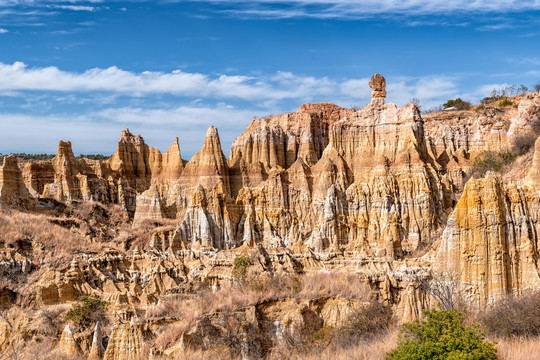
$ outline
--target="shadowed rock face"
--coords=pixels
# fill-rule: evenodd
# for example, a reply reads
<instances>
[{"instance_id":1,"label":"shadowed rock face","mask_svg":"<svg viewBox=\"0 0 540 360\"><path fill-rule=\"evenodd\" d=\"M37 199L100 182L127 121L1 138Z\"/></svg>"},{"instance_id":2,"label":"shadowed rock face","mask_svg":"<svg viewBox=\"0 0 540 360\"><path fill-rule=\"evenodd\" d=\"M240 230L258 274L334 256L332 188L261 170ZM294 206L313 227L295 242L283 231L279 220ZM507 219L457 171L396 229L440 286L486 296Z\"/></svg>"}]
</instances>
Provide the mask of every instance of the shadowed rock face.
<instances>
[{"instance_id":1,"label":"shadowed rock face","mask_svg":"<svg viewBox=\"0 0 540 360\"><path fill-rule=\"evenodd\" d=\"M523 96L514 108L436 113L422 117L413 103L401 108L384 101L385 78L374 76L371 83L374 93L372 102L360 110L350 110L328 103L302 105L297 112L255 119L233 143L229 159L224 158L217 128L209 127L202 149L183 165L178 138L164 154L146 145L142 137L123 131L115 155L105 161L74 158L70 142L61 142L54 160L25 163L22 174L14 157L6 157L0 171L0 204L42 207L48 197L66 204L88 201L119 204L131 215L135 229L147 220L169 226L155 230L148 248L78 255L63 269L48 268L34 286L34 296L41 305L72 301L84 294L94 294L114 305L114 310L131 311L132 306L148 306L188 285L203 283L216 287L232 281L234 259L248 254L258 273L313 273L324 269L361 274L380 298L393 306L403 320L416 319L432 300L421 285L434 271L454 273L470 303L482 307L502 297L540 286L538 242L540 198L540 140L536 141L535 149L518 160L511 176L491 173L481 179L470 176L475 159L485 151L510 148L522 134L532 134L539 119L540 95ZM264 334L271 327L276 338L299 327L339 323L339 313L360 306L329 299L322 304L282 302L235 313L235 319ZM122 320L113 328L104 357L110 360L139 356L144 345L148 328ZM223 324L229 313L201 318L168 353L173 354L188 345L203 348L208 340L205 330L225 334ZM17 271L36 265L28 254L7 259ZM73 334L67 331L61 343L67 353L71 347ZM12 295L6 291L1 297L9 308ZM101 353L99 339L91 351ZM258 324L253 321L254 314L260 316Z\"/></svg>"}]
</instances>

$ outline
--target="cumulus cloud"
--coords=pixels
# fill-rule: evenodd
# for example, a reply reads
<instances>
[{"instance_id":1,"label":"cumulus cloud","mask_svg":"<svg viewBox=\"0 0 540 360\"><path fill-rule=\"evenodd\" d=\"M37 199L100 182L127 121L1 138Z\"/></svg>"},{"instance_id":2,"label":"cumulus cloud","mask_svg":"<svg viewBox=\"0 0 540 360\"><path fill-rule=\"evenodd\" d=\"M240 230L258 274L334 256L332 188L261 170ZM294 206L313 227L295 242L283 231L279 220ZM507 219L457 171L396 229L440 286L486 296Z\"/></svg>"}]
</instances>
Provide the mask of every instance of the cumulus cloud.
<instances>
[{"instance_id":1,"label":"cumulus cloud","mask_svg":"<svg viewBox=\"0 0 540 360\"><path fill-rule=\"evenodd\" d=\"M255 76L239 75L224 75L214 76L198 73L192 73L176 70L169 72L144 71L137 73L124 70L114 66L106 69L93 68L79 73L64 71L56 67L32 68L21 62L10 64L0 63L0 91L20 92L29 91L58 92L107 92L137 97L155 94L167 94L186 97L212 99L238 99L272 106L281 101L293 100L299 102L326 101L330 100L346 104L369 100L370 89L368 85L368 77L357 79L335 79L327 77L304 76L286 72L278 72L274 74ZM455 89L456 79L442 76L428 76L417 78L389 78L389 97L399 103L407 101L406 97L434 98L452 93Z\"/></svg>"},{"instance_id":2,"label":"cumulus cloud","mask_svg":"<svg viewBox=\"0 0 540 360\"><path fill-rule=\"evenodd\" d=\"M244 130L253 117L295 111L302 103L329 101L345 107L366 105L370 100L369 78L338 78L307 76L284 72L254 76L242 75L212 75L180 71L160 72L149 71L133 72L114 67L103 69L97 68L79 72L68 72L55 67L30 67L20 61L12 64L0 64L0 100L4 101L3 111L0 115L0 152L54 152L58 139L73 140L75 152L114 152L119 132L127 127L134 132L140 132L150 145L166 150L175 135L182 139L182 151L188 158L200 149L207 126L216 125L220 131L224 151L226 155L234 138ZM403 106L413 98L419 98L426 107L441 104L449 98L460 95L457 89L460 79L456 76L433 75L421 77L387 77L387 101Z\"/></svg>"}]
</instances>

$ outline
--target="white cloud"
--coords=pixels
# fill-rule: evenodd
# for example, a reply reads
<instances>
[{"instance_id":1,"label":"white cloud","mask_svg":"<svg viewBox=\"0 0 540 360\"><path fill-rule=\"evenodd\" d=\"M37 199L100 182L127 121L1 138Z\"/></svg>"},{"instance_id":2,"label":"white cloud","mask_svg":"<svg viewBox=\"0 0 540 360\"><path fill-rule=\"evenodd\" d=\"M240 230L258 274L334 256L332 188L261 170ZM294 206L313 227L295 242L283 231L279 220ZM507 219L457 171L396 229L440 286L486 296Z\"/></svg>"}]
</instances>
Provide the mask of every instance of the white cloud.
<instances>
[{"instance_id":1,"label":"white cloud","mask_svg":"<svg viewBox=\"0 0 540 360\"><path fill-rule=\"evenodd\" d=\"M326 77L303 76L289 72L280 72L260 76L230 75L215 76L180 71L164 72L145 71L137 73L114 67L76 72L69 72L53 67L31 68L21 62L0 65L0 96L12 104L8 113L0 114L0 151L53 152L59 139L72 140L75 152L86 153L99 151L109 153L114 151L118 135L126 127L143 135L149 144L163 150L167 149L175 135L180 137L183 152L188 157L199 151L203 141L206 128L212 124L219 128L226 156L232 140L243 131L253 117L294 111L303 103L329 101L345 107L366 105L370 99L369 77L338 79ZM421 77L387 77L387 101L403 106L414 97L420 98L425 107L442 104L448 99L461 94L457 90L458 77L434 75ZM173 100L160 97L161 93L181 97ZM222 103L230 100L236 105Z\"/></svg>"},{"instance_id":2,"label":"white cloud","mask_svg":"<svg viewBox=\"0 0 540 360\"><path fill-rule=\"evenodd\" d=\"M0 113L0 124L4 124L0 133L0 152L41 152L54 153L59 140L71 141L75 153L96 153L113 154L121 131L127 128L134 133L140 133L148 145L166 151L177 135L179 139L183 157L190 158L194 153L199 151L204 141L204 133L211 124L218 128L224 153L227 157L232 142L247 126L255 111L223 105L211 106L198 106L186 105L180 107L164 109L149 109L128 107L107 109L82 115L55 115L41 116Z\"/></svg>"},{"instance_id":3,"label":"white cloud","mask_svg":"<svg viewBox=\"0 0 540 360\"><path fill-rule=\"evenodd\" d=\"M0 28L0 34L4 34L10 32L8 30L4 28Z\"/></svg>"},{"instance_id":4,"label":"white cloud","mask_svg":"<svg viewBox=\"0 0 540 360\"><path fill-rule=\"evenodd\" d=\"M92 6L78 5L53 5L52 8L65 10L80 11L87 11L92 12L97 10L97 8Z\"/></svg>"},{"instance_id":5,"label":"white cloud","mask_svg":"<svg viewBox=\"0 0 540 360\"><path fill-rule=\"evenodd\" d=\"M452 1L442 0L361 0L295 0L291 1L277 0L198 0L198 1L218 4L228 12L250 16L273 18L311 17L316 18L358 18L389 14L412 15L450 15L474 13L478 14L516 12L536 10L540 10L540 2L536 0L531 1L515 0L456 0Z\"/></svg>"},{"instance_id":6,"label":"white cloud","mask_svg":"<svg viewBox=\"0 0 540 360\"><path fill-rule=\"evenodd\" d=\"M82 94L94 92L106 92L136 97L154 94L167 94L186 97L208 99L237 99L254 102L260 107L276 107L276 103L285 101L299 103L322 101L334 101L343 105L351 105L369 101L370 89L368 85L369 78L351 79L334 79L326 77L303 76L287 72L278 72L274 74L257 76L237 75L212 76L205 74L184 72L180 70L165 73L161 72L145 71L138 73L123 70L115 66L105 69L95 68L78 73L64 71L55 67L31 68L21 62L10 64L0 63L0 91L15 92L35 91L52 92L76 92ZM414 96L426 99L436 99L455 92L457 78L436 75L416 78L388 78L389 98L402 105Z\"/></svg>"}]
</instances>

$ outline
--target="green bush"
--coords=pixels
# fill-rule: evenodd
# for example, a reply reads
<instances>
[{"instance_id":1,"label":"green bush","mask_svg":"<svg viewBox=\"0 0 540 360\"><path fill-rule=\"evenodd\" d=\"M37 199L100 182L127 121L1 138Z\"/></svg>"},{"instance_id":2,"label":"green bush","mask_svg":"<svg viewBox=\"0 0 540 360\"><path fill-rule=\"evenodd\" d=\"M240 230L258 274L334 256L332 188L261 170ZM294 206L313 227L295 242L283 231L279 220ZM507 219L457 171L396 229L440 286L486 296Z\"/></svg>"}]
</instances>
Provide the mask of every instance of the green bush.
<instances>
[{"instance_id":1,"label":"green bush","mask_svg":"<svg viewBox=\"0 0 540 360\"><path fill-rule=\"evenodd\" d=\"M106 311L107 302L90 296L83 296L78 299L79 304L75 305L71 310L69 310L65 316L65 320L71 321L77 325L84 327L92 326L97 320L103 322L106 318L105 309Z\"/></svg>"},{"instance_id":2,"label":"green bush","mask_svg":"<svg viewBox=\"0 0 540 360\"><path fill-rule=\"evenodd\" d=\"M484 334L477 325L467 326L464 321L464 316L458 311L433 310L425 312L426 319L422 321L418 320L410 323L404 324L400 332L400 337L397 348L387 354L387 360L403 360L443 359L488 360L497 360L497 352L494 344L486 341Z\"/></svg>"},{"instance_id":3,"label":"green bush","mask_svg":"<svg viewBox=\"0 0 540 360\"><path fill-rule=\"evenodd\" d=\"M508 151L503 151L498 153L487 151L479 155L475 160L473 164L473 168L474 174L481 177L485 175L488 171L493 171L498 172L502 171L505 166L512 163L516 158L518 154Z\"/></svg>"},{"instance_id":4,"label":"green bush","mask_svg":"<svg viewBox=\"0 0 540 360\"><path fill-rule=\"evenodd\" d=\"M77 157L80 158L86 158L92 160L105 160L109 158L111 156L108 156L100 154L81 154Z\"/></svg>"},{"instance_id":5,"label":"green bush","mask_svg":"<svg viewBox=\"0 0 540 360\"><path fill-rule=\"evenodd\" d=\"M449 100L444 104L443 105L444 109L448 109L449 108L454 107L459 110L467 110L471 108L471 106L470 102L464 101L460 98L456 98L458 99L453 99Z\"/></svg>"},{"instance_id":6,"label":"green bush","mask_svg":"<svg viewBox=\"0 0 540 360\"><path fill-rule=\"evenodd\" d=\"M233 263L232 275L236 280L243 281L246 279L247 272L249 267L251 263L251 258L247 255L241 255L237 257L236 257Z\"/></svg>"},{"instance_id":7,"label":"green bush","mask_svg":"<svg viewBox=\"0 0 540 360\"><path fill-rule=\"evenodd\" d=\"M500 103L499 101L499 107L504 107L513 105L513 102L507 98L503 99Z\"/></svg>"}]
</instances>

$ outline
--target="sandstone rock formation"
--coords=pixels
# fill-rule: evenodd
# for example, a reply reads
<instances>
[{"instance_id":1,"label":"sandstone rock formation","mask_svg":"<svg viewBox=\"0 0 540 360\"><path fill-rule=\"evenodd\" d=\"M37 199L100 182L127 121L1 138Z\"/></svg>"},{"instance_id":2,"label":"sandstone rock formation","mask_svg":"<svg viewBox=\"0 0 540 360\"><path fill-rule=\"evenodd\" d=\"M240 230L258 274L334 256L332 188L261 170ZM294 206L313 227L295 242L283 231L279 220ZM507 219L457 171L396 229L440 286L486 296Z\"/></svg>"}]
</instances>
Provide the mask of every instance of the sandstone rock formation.
<instances>
[{"instance_id":1,"label":"sandstone rock formation","mask_svg":"<svg viewBox=\"0 0 540 360\"><path fill-rule=\"evenodd\" d=\"M79 352L73 334L69 325L66 325L63 331L58 345L61 350L67 355L71 356L75 356L79 354Z\"/></svg>"},{"instance_id":2,"label":"sandstone rock formation","mask_svg":"<svg viewBox=\"0 0 540 360\"><path fill-rule=\"evenodd\" d=\"M540 287L538 242L540 190L540 139L533 150L511 153L538 135L540 94L521 96L514 107L500 108L492 106L470 110L421 115L414 103L401 108L386 102L385 78L375 74L370 82L373 100L362 109L352 110L328 103L302 105L297 112L255 119L232 144L229 158L224 157L217 128L209 127L202 149L185 164L181 157L178 137L164 154L146 144L141 136L123 131L115 155L103 161L75 157L70 142L60 142L53 160L18 164L14 156L6 157L0 170L0 206L31 212L44 229L43 234L31 235L16 217L3 221L13 239L0 238L0 269L7 279L0 289L0 309L13 312L23 325L34 321L18 308L25 300L45 309L72 303L85 294L107 301L112 330L78 329L64 328L57 347L69 355L79 351L94 358L129 359L146 355L147 346L155 356L177 356L187 348L207 349L212 340L234 335L243 347L237 350L241 357L254 358L280 343L284 338L301 331L342 324L347 314L363 306L361 301L337 297L272 299L226 312L201 313L183 330L181 339L166 348L155 347L153 341L169 327L183 320L173 316L129 321L155 308L169 297L190 298L201 286L216 290L237 282L237 259L249 259L249 276L316 274L325 271L357 274L373 291L373 296L392 307L403 322L417 318L434 302L423 286L438 273L455 275L469 303L482 308L504 297ZM514 154L513 170L479 177L474 171L474 162L488 151ZM10 335L23 331L4 319L0 323Z\"/></svg>"},{"instance_id":3,"label":"sandstone rock formation","mask_svg":"<svg viewBox=\"0 0 540 360\"><path fill-rule=\"evenodd\" d=\"M16 157L12 155L4 158L3 164L0 168L0 204L14 205L29 198L30 194L25 186L21 172L18 166Z\"/></svg>"},{"instance_id":4,"label":"sandstone rock formation","mask_svg":"<svg viewBox=\"0 0 540 360\"><path fill-rule=\"evenodd\" d=\"M369 82L369 86L373 89L372 94L371 93L372 98L385 98L386 96L386 91L385 89L386 85L386 81L385 79L382 75L378 74L374 74Z\"/></svg>"},{"instance_id":5,"label":"sandstone rock formation","mask_svg":"<svg viewBox=\"0 0 540 360\"><path fill-rule=\"evenodd\" d=\"M88 360L101 360L104 354L105 350L103 346L102 339L103 338L100 326L99 321L98 321L95 326L93 336L91 348L88 356Z\"/></svg>"}]
</instances>

